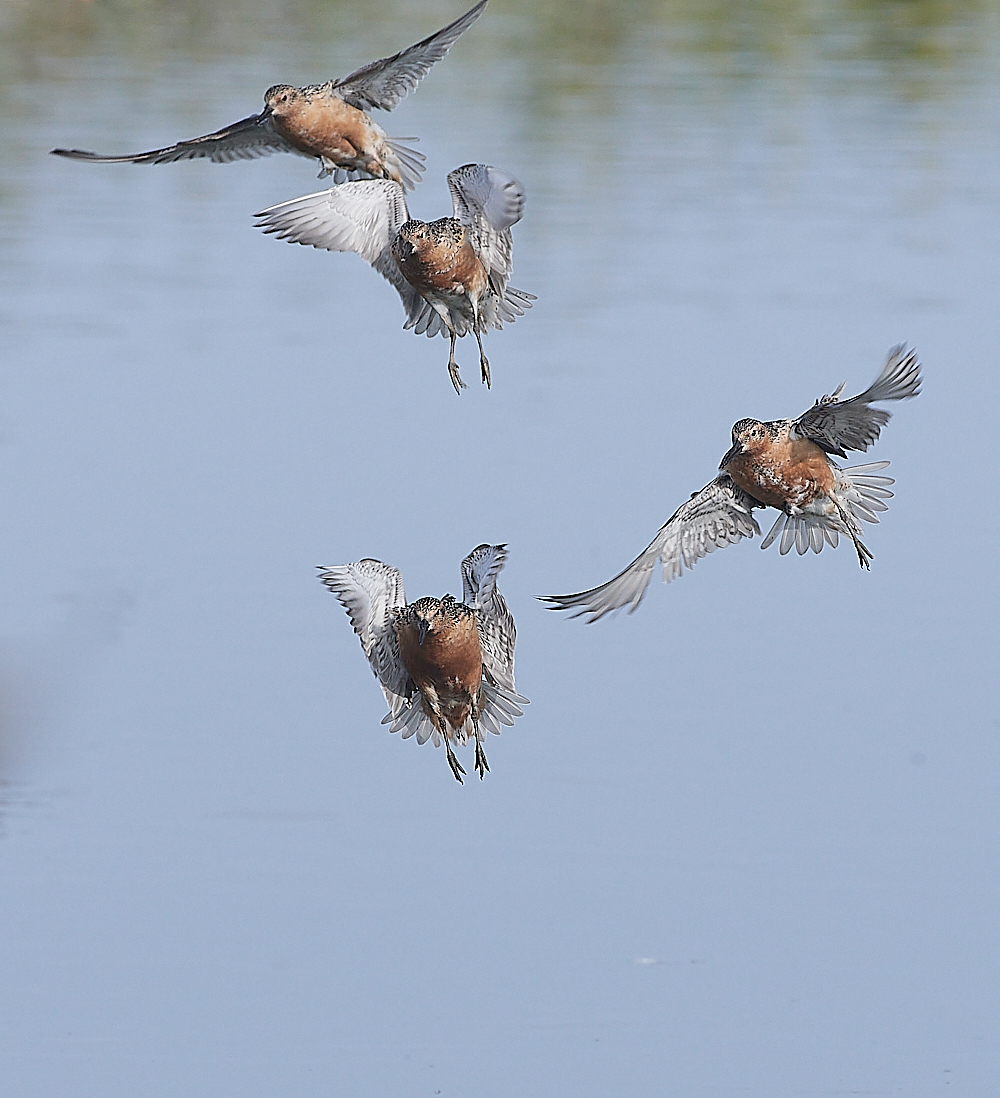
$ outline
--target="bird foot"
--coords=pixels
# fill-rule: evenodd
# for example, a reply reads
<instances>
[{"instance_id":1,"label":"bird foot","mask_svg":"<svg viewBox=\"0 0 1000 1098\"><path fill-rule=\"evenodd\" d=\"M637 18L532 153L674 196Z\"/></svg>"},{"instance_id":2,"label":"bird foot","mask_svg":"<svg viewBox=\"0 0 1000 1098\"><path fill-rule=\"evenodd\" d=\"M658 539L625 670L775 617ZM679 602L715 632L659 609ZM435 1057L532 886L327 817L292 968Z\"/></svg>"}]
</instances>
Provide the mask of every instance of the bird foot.
<instances>
[{"instance_id":1,"label":"bird foot","mask_svg":"<svg viewBox=\"0 0 1000 1098\"><path fill-rule=\"evenodd\" d=\"M477 738L476 743L475 768L482 781L486 772L490 771L481 742Z\"/></svg>"},{"instance_id":2,"label":"bird foot","mask_svg":"<svg viewBox=\"0 0 1000 1098\"><path fill-rule=\"evenodd\" d=\"M462 775L467 774L455 755L446 739L446 745L447 759L455 778L459 781L460 784L464 784Z\"/></svg>"},{"instance_id":3,"label":"bird foot","mask_svg":"<svg viewBox=\"0 0 1000 1098\"><path fill-rule=\"evenodd\" d=\"M482 382L486 384L488 389L491 389L491 382L489 362L485 355L481 355L481 370Z\"/></svg>"},{"instance_id":4,"label":"bird foot","mask_svg":"<svg viewBox=\"0 0 1000 1098\"><path fill-rule=\"evenodd\" d=\"M467 387L460 377L458 364L452 359L448 365L449 374L456 393L460 394L462 389Z\"/></svg>"}]
</instances>

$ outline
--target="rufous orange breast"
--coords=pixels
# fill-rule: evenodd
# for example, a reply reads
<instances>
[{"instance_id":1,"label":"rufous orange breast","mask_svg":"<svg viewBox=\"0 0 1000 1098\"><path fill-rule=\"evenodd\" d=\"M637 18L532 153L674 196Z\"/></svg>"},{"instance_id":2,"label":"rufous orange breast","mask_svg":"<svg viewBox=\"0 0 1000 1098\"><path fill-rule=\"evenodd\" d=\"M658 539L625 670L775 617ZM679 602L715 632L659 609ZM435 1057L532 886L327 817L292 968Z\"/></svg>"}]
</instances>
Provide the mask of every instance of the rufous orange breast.
<instances>
[{"instance_id":1,"label":"rufous orange breast","mask_svg":"<svg viewBox=\"0 0 1000 1098\"><path fill-rule=\"evenodd\" d=\"M411 233L400 236L409 243L410 248L394 247L393 251L402 274L418 292L478 296L486 286L486 273L464 228L452 219L441 219Z\"/></svg>"},{"instance_id":2,"label":"rufous orange breast","mask_svg":"<svg viewBox=\"0 0 1000 1098\"><path fill-rule=\"evenodd\" d=\"M834 477L828 458L821 448L808 440L775 440L765 439L762 443L736 455L726 464L725 470L739 487L764 504L781 509L789 505L800 507L821 494L828 494L833 487Z\"/></svg>"},{"instance_id":3,"label":"rufous orange breast","mask_svg":"<svg viewBox=\"0 0 1000 1098\"><path fill-rule=\"evenodd\" d=\"M380 136L364 113L333 95L311 96L299 95L276 107L272 115L275 127L282 136L301 151L319 157L326 157L342 167L367 171L377 175L384 174L379 153L382 142Z\"/></svg>"},{"instance_id":4,"label":"rufous orange breast","mask_svg":"<svg viewBox=\"0 0 1000 1098\"><path fill-rule=\"evenodd\" d=\"M421 645L416 629L403 622L397 630L400 649L400 658L421 694L424 711L436 724L439 716L434 705L453 728L460 729L465 723L479 694L482 677L482 656L478 632L474 616L470 614L450 623L447 627L428 631Z\"/></svg>"}]
</instances>

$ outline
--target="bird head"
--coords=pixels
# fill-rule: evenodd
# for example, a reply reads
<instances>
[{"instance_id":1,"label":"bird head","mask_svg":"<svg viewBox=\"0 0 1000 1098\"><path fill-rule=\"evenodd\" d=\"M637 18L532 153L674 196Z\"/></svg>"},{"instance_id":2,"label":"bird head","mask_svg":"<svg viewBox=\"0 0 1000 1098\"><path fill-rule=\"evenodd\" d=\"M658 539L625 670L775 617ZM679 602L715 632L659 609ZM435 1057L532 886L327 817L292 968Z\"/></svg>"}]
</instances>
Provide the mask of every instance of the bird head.
<instances>
[{"instance_id":1,"label":"bird head","mask_svg":"<svg viewBox=\"0 0 1000 1098\"><path fill-rule=\"evenodd\" d=\"M426 597L408 606L411 615L410 621L417 634L418 644L422 646L428 635L447 630L461 617L472 612L463 604L459 604L452 595L447 594L441 599Z\"/></svg>"},{"instance_id":2,"label":"bird head","mask_svg":"<svg viewBox=\"0 0 1000 1098\"><path fill-rule=\"evenodd\" d=\"M298 96L298 89L290 85L280 84L271 87L267 90L264 97L265 109L263 114L267 115L273 113Z\"/></svg>"},{"instance_id":3,"label":"bird head","mask_svg":"<svg viewBox=\"0 0 1000 1098\"><path fill-rule=\"evenodd\" d=\"M734 458L743 453L751 453L760 448L761 444L771 436L766 424L750 418L738 421L732 428L732 446L725 456L720 464L720 469L724 469Z\"/></svg>"},{"instance_id":4,"label":"bird head","mask_svg":"<svg viewBox=\"0 0 1000 1098\"><path fill-rule=\"evenodd\" d=\"M418 254L431 242L427 224L421 221L412 219L401 225L394 244L394 248L404 260Z\"/></svg>"},{"instance_id":5,"label":"bird head","mask_svg":"<svg viewBox=\"0 0 1000 1098\"><path fill-rule=\"evenodd\" d=\"M411 623L417 634L418 645L423 646L429 633L433 633L440 622L441 602L437 599L428 597L419 600L410 606L411 614Z\"/></svg>"}]
</instances>

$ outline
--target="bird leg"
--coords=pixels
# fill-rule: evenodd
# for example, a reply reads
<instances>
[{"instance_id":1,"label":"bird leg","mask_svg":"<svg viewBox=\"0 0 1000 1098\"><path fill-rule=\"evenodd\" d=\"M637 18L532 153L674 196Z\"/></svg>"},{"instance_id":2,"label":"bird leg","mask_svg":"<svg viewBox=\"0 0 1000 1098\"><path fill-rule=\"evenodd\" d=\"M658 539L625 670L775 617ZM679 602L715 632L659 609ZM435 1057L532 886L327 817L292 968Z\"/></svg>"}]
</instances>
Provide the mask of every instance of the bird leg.
<instances>
[{"instance_id":1,"label":"bird leg","mask_svg":"<svg viewBox=\"0 0 1000 1098\"><path fill-rule=\"evenodd\" d=\"M479 348L481 357L481 370L482 380L487 386L489 390L491 387L491 383L489 363L482 346L480 334L478 329L474 329L475 334Z\"/></svg>"},{"instance_id":2,"label":"bird leg","mask_svg":"<svg viewBox=\"0 0 1000 1098\"><path fill-rule=\"evenodd\" d=\"M855 532L858 523L852 521L838 501L833 500L847 531L852 540L858 556L860 567L870 571L870 562L873 558L873 555L860 539Z\"/></svg>"},{"instance_id":3,"label":"bird leg","mask_svg":"<svg viewBox=\"0 0 1000 1098\"><path fill-rule=\"evenodd\" d=\"M860 566L867 570L870 570L870 562L873 558L871 551L852 532L851 536L858 555Z\"/></svg>"},{"instance_id":4,"label":"bird leg","mask_svg":"<svg viewBox=\"0 0 1000 1098\"><path fill-rule=\"evenodd\" d=\"M446 748L447 759L454 775L460 784L464 784L462 777L466 772L453 752L447 732L444 732L444 740Z\"/></svg>"},{"instance_id":5,"label":"bird leg","mask_svg":"<svg viewBox=\"0 0 1000 1098\"><path fill-rule=\"evenodd\" d=\"M455 360L456 335L453 329L450 333L450 352L448 368L452 383L457 393L460 394L462 389L467 387L460 377L458 364Z\"/></svg>"}]
</instances>

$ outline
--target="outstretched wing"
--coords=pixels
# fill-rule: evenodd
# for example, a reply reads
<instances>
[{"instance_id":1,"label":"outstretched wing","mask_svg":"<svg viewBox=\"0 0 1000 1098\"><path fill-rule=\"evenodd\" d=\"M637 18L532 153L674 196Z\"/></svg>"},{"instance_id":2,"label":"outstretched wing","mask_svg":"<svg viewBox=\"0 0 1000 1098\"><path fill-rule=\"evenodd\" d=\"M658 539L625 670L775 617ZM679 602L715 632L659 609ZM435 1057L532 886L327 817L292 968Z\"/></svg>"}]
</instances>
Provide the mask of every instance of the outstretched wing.
<instances>
[{"instance_id":1,"label":"outstretched wing","mask_svg":"<svg viewBox=\"0 0 1000 1098\"><path fill-rule=\"evenodd\" d=\"M283 240L338 252L354 252L367 261L395 287L410 318L420 315L424 301L403 276L391 252L391 244L399 229L409 218L403 188L394 181L381 179L353 181L275 205L255 215L258 228Z\"/></svg>"},{"instance_id":2,"label":"outstretched wing","mask_svg":"<svg viewBox=\"0 0 1000 1098\"><path fill-rule=\"evenodd\" d=\"M388 111L394 108L399 101L415 89L433 65L444 57L453 43L478 19L486 5L487 0L482 1L456 20L434 34L395 55L369 63L341 80L332 82L331 89L352 106L362 110L372 107Z\"/></svg>"},{"instance_id":3,"label":"outstretched wing","mask_svg":"<svg viewBox=\"0 0 1000 1098\"><path fill-rule=\"evenodd\" d=\"M885 366L871 386L860 394L841 403L842 383L832 395L822 397L793 424L793 436L811 440L828 453L846 458L846 450L866 450L878 439L881 429L891 417L891 412L869 407L873 402L905 400L917 396L921 385L920 366L916 351L901 343L890 349Z\"/></svg>"},{"instance_id":4,"label":"outstretched wing","mask_svg":"<svg viewBox=\"0 0 1000 1098\"><path fill-rule=\"evenodd\" d=\"M525 199L523 186L509 173L485 164L467 164L449 173L447 180L452 197L455 218L471 230L476 251L489 273L491 289L501 297L512 269L512 239L510 229L522 216Z\"/></svg>"},{"instance_id":5,"label":"outstretched wing","mask_svg":"<svg viewBox=\"0 0 1000 1098\"><path fill-rule=\"evenodd\" d=\"M53 149L53 154L81 161L104 163L160 164L206 157L216 164L258 158L281 152L287 152L307 156L274 131L269 118L262 119L258 113L215 132L159 149L137 154L117 156L107 156L81 150Z\"/></svg>"},{"instance_id":6,"label":"outstretched wing","mask_svg":"<svg viewBox=\"0 0 1000 1098\"><path fill-rule=\"evenodd\" d=\"M320 569L319 578L337 597L345 607L374 673L382 686L392 717L396 717L406 706L415 689L400 657L391 611L406 604L402 575L396 568L373 559L364 559L347 565Z\"/></svg>"},{"instance_id":7,"label":"outstretched wing","mask_svg":"<svg viewBox=\"0 0 1000 1098\"><path fill-rule=\"evenodd\" d=\"M751 510L760 506L724 473L683 504L660 530L647 548L621 573L603 585L580 593L562 596L544 596L540 600L553 604L548 608L560 610L579 608L573 617L590 614L588 624L597 621L607 613L628 605L630 614L637 609L645 594L657 562L662 559L664 583L680 576L685 566L690 570L697 561L715 550L761 533Z\"/></svg>"}]
</instances>

